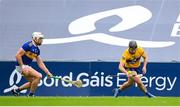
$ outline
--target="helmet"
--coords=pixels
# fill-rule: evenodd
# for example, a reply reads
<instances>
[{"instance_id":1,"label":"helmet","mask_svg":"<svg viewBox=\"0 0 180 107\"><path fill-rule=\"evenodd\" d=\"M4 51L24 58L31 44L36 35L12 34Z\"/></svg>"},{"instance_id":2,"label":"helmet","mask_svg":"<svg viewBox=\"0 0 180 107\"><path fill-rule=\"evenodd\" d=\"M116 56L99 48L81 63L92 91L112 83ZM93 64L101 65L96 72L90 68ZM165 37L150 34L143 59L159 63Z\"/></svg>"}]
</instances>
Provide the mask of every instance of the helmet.
<instances>
[{"instance_id":1,"label":"helmet","mask_svg":"<svg viewBox=\"0 0 180 107\"><path fill-rule=\"evenodd\" d=\"M136 41L130 41L129 44L129 48L134 49L138 48L137 47L137 45Z\"/></svg>"},{"instance_id":2,"label":"helmet","mask_svg":"<svg viewBox=\"0 0 180 107\"><path fill-rule=\"evenodd\" d=\"M33 39L38 38L39 39L40 38L44 38L44 35L40 32L34 32L33 31L32 36Z\"/></svg>"}]
</instances>

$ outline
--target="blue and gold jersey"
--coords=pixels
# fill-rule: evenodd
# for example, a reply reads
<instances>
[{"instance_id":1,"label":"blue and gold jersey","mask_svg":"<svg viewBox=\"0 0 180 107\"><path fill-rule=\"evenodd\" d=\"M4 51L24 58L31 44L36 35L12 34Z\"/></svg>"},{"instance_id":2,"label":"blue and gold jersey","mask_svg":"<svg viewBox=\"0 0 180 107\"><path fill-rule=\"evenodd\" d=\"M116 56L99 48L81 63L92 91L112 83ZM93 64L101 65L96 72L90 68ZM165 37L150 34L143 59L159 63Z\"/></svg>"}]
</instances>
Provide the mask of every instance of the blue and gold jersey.
<instances>
[{"instance_id":1,"label":"blue and gold jersey","mask_svg":"<svg viewBox=\"0 0 180 107\"><path fill-rule=\"evenodd\" d=\"M40 51L38 47L33 44L32 41L28 41L30 42L25 42L27 43L23 44L22 48L25 52L25 56L24 54L22 57L23 64L28 65L32 62L34 58L36 58L39 54L40 56ZM18 63L17 61L17 65L20 65Z\"/></svg>"},{"instance_id":2,"label":"blue and gold jersey","mask_svg":"<svg viewBox=\"0 0 180 107\"><path fill-rule=\"evenodd\" d=\"M142 47L138 47L136 50L135 54L130 54L128 50L129 49L126 49L122 56L121 60L119 61L123 63L124 63L126 68L138 68L140 65L140 61L141 57L146 57L146 55L143 48Z\"/></svg>"}]
</instances>

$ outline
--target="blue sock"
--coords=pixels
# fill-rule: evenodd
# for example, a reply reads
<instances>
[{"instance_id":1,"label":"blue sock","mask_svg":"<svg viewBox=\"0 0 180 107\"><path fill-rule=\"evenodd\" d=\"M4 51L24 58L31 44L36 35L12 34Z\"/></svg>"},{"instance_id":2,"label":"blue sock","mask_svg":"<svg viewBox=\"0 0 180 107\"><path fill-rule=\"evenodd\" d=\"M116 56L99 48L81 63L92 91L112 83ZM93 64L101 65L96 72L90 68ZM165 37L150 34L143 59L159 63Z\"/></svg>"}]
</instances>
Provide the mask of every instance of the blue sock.
<instances>
[{"instance_id":1,"label":"blue sock","mask_svg":"<svg viewBox=\"0 0 180 107\"><path fill-rule=\"evenodd\" d=\"M19 88L15 90L15 91L19 93L21 90Z\"/></svg>"},{"instance_id":2,"label":"blue sock","mask_svg":"<svg viewBox=\"0 0 180 107\"><path fill-rule=\"evenodd\" d=\"M122 90L119 89L120 90L118 90L120 94Z\"/></svg>"},{"instance_id":3,"label":"blue sock","mask_svg":"<svg viewBox=\"0 0 180 107\"><path fill-rule=\"evenodd\" d=\"M149 93L148 92L145 93L148 97Z\"/></svg>"},{"instance_id":4,"label":"blue sock","mask_svg":"<svg viewBox=\"0 0 180 107\"><path fill-rule=\"evenodd\" d=\"M121 90L119 88L115 88L114 91L114 97L117 98L119 93L121 93Z\"/></svg>"},{"instance_id":5,"label":"blue sock","mask_svg":"<svg viewBox=\"0 0 180 107\"><path fill-rule=\"evenodd\" d=\"M151 93L147 91L145 94L150 98L155 97L155 96L151 94Z\"/></svg>"},{"instance_id":6,"label":"blue sock","mask_svg":"<svg viewBox=\"0 0 180 107\"><path fill-rule=\"evenodd\" d=\"M29 96L33 96L35 94L31 92L30 91Z\"/></svg>"}]
</instances>

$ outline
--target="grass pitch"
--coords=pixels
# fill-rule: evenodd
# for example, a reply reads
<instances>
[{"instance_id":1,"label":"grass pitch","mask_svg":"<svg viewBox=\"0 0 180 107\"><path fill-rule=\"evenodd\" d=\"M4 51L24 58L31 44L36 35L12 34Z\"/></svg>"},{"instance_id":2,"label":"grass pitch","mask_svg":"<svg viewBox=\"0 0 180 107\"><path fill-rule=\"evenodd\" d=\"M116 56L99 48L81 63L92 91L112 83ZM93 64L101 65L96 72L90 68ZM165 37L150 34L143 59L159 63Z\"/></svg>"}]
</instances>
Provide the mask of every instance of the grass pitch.
<instances>
[{"instance_id":1,"label":"grass pitch","mask_svg":"<svg viewBox=\"0 0 180 107\"><path fill-rule=\"evenodd\" d=\"M180 97L158 97L154 98L140 97L120 97L116 98L110 97L57 97L36 97L32 98L24 97L4 96L1 96L0 99L0 106L180 106Z\"/></svg>"}]
</instances>

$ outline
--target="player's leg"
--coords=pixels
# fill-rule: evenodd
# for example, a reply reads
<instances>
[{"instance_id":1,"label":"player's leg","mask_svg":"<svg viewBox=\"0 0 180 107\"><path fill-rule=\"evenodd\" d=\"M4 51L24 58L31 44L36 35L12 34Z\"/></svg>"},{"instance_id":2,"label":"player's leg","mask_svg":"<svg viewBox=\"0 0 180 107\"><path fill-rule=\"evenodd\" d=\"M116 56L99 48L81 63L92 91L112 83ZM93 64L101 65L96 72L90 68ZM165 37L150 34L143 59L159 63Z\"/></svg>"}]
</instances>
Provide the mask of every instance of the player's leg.
<instances>
[{"instance_id":1,"label":"player's leg","mask_svg":"<svg viewBox=\"0 0 180 107\"><path fill-rule=\"evenodd\" d=\"M22 72L24 78L30 82L28 82L22 85L16 89L13 89L12 92L14 96L19 96L20 91L27 89L29 89L31 86L32 80L33 82L33 77L29 76L29 71L27 71L24 73Z\"/></svg>"},{"instance_id":2,"label":"player's leg","mask_svg":"<svg viewBox=\"0 0 180 107\"><path fill-rule=\"evenodd\" d=\"M33 79L30 85L30 91L29 96L33 96L38 86L38 84L39 84L42 77L42 74L36 71L35 69L31 68L30 68L29 72L29 76L33 78Z\"/></svg>"},{"instance_id":3,"label":"player's leg","mask_svg":"<svg viewBox=\"0 0 180 107\"><path fill-rule=\"evenodd\" d=\"M33 79L32 77L27 77L29 76L25 77L27 76L22 76L26 78L25 79L29 81L29 82L26 83L15 89L14 89L11 91L14 96L19 96L20 91L24 90L25 89L29 89L31 85L31 83ZM22 72L19 66L18 67L17 65L15 70L23 75L24 74L28 75L28 74L27 70L26 73L23 73L23 70Z\"/></svg>"},{"instance_id":4,"label":"player's leg","mask_svg":"<svg viewBox=\"0 0 180 107\"><path fill-rule=\"evenodd\" d=\"M38 72L34 69L32 67L28 66L26 70L22 72L22 73L26 79L31 83L24 85L25 86L21 88L30 88L30 91L29 96L33 96L41 79L42 78L42 74Z\"/></svg>"},{"instance_id":5,"label":"player's leg","mask_svg":"<svg viewBox=\"0 0 180 107\"><path fill-rule=\"evenodd\" d=\"M131 86L135 83L134 82L131 78L128 78L128 81L122 84L124 85L120 86L122 87L116 88L112 91L114 91L114 97L118 97L118 94L122 91Z\"/></svg>"},{"instance_id":6,"label":"player's leg","mask_svg":"<svg viewBox=\"0 0 180 107\"><path fill-rule=\"evenodd\" d=\"M16 89L13 89L12 92L14 96L19 96L20 91L21 91L25 89L29 89L31 85L31 82L28 82L24 84Z\"/></svg>"},{"instance_id":7,"label":"player's leg","mask_svg":"<svg viewBox=\"0 0 180 107\"><path fill-rule=\"evenodd\" d=\"M134 77L135 79L133 80L137 80L134 82L136 82L141 91L145 93L145 95L146 95L150 98L155 97L155 96L148 92L146 86L144 85L139 77Z\"/></svg>"},{"instance_id":8,"label":"player's leg","mask_svg":"<svg viewBox=\"0 0 180 107\"><path fill-rule=\"evenodd\" d=\"M19 88L15 90L18 92L19 92L23 90L28 89L31 87L31 83L33 80L33 78L31 77L26 77L25 76L26 80L30 81L24 84L19 87L17 87Z\"/></svg>"},{"instance_id":9,"label":"player's leg","mask_svg":"<svg viewBox=\"0 0 180 107\"><path fill-rule=\"evenodd\" d=\"M31 82L28 82L19 87L19 89L20 91L25 89L29 89L31 85Z\"/></svg>"},{"instance_id":10,"label":"player's leg","mask_svg":"<svg viewBox=\"0 0 180 107\"><path fill-rule=\"evenodd\" d=\"M145 94L147 91L147 89L140 79L141 78L136 78L137 81L136 82L141 91L143 91Z\"/></svg>"},{"instance_id":11,"label":"player's leg","mask_svg":"<svg viewBox=\"0 0 180 107\"><path fill-rule=\"evenodd\" d=\"M134 83L134 81L132 79L128 78L128 81L123 84L119 89L121 90L125 90L127 88L133 85Z\"/></svg>"},{"instance_id":12,"label":"player's leg","mask_svg":"<svg viewBox=\"0 0 180 107\"><path fill-rule=\"evenodd\" d=\"M124 90L129 87L133 85L134 83L134 79L132 77L128 77L128 81L123 84L119 89L122 90ZM136 72L132 72L132 76L134 75L138 75L137 74Z\"/></svg>"}]
</instances>

